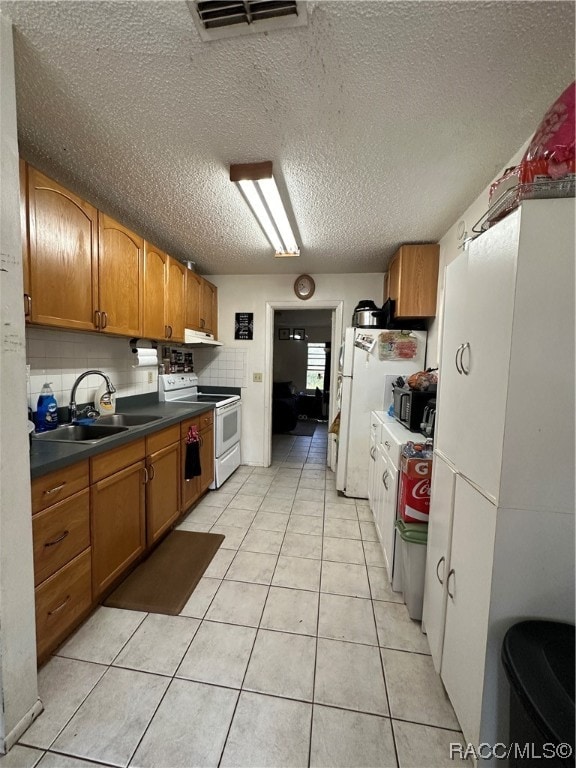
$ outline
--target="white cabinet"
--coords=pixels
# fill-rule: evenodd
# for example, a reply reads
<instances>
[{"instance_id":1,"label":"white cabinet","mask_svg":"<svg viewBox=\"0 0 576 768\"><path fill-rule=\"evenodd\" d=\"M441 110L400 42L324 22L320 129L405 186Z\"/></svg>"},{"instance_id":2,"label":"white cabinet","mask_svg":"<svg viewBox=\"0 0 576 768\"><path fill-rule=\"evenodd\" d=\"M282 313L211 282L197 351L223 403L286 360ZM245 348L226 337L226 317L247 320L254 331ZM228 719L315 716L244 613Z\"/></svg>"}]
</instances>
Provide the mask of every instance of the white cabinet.
<instances>
[{"instance_id":1,"label":"white cabinet","mask_svg":"<svg viewBox=\"0 0 576 768\"><path fill-rule=\"evenodd\" d=\"M370 417L370 444L369 457L368 480L368 500L370 509L374 515L377 490L376 457L376 451L381 438L381 430L382 424L378 412L372 411Z\"/></svg>"},{"instance_id":2,"label":"white cabinet","mask_svg":"<svg viewBox=\"0 0 576 768\"><path fill-rule=\"evenodd\" d=\"M433 656L467 741L494 743L508 738L509 687L500 660L502 640L509 626L528 617L574 622L574 383L574 200L529 200L470 244L470 248L447 267L434 463L432 483L423 621Z\"/></svg>"},{"instance_id":3,"label":"white cabinet","mask_svg":"<svg viewBox=\"0 0 576 768\"><path fill-rule=\"evenodd\" d=\"M431 502L434 512L434 520L429 522L426 567L423 623L436 671L440 673L443 647L447 596L446 579L451 567L450 561L452 534L454 493L456 473L453 467L442 457L436 454L433 461L431 487Z\"/></svg>"},{"instance_id":4,"label":"white cabinet","mask_svg":"<svg viewBox=\"0 0 576 768\"><path fill-rule=\"evenodd\" d=\"M379 499L379 514L381 542L384 555L385 565L390 583L392 584L395 554L395 527L397 504L398 478L398 470L392 462L384 446L380 444L377 450L378 458L376 463L381 485L381 493Z\"/></svg>"},{"instance_id":5,"label":"white cabinet","mask_svg":"<svg viewBox=\"0 0 576 768\"><path fill-rule=\"evenodd\" d=\"M496 507L460 476L456 476L454 503L454 516L450 565L445 581L447 594L446 617L441 673L442 679L455 710L464 733L472 743L479 744L482 699L483 695L488 623L491 593L492 566L496 520Z\"/></svg>"},{"instance_id":6,"label":"white cabinet","mask_svg":"<svg viewBox=\"0 0 576 768\"><path fill-rule=\"evenodd\" d=\"M517 252L520 212L514 212L497 228L493 228L471 243L468 251L449 265L446 271L446 292L451 298L445 321L446 334L442 342L441 369L442 374L438 410L447 412L447 424L439 424L435 446L458 466L459 470L496 500L498 493L499 471L501 463L506 401L506 373L509 359L514 297L515 256ZM464 426L469 423L471 413L482 414L482 426L475 432L473 441L460 439Z\"/></svg>"},{"instance_id":7,"label":"white cabinet","mask_svg":"<svg viewBox=\"0 0 576 768\"><path fill-rule=\"evenodd\" d=\"M385 566L392 589L397 592L402 591L402 583L401 566L398 558L399 546L395 525L397 519L400 459L402 446L409 440L417 440L418 435L411 432L393 418L382 412L372 412L373 417L380 421L380 439L374 448L375 460L372 467L374 485L373 490L373 513L384 556Z\"/></svg>"}]
</instances>

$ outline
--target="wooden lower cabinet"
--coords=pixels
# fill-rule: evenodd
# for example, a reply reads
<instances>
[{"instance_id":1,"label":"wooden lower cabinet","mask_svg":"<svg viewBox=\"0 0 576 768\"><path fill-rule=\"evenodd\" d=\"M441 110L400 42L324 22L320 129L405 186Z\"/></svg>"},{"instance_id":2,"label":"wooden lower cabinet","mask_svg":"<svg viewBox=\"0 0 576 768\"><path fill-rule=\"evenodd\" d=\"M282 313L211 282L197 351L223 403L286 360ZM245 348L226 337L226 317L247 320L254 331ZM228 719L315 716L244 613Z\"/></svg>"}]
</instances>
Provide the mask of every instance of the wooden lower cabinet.
<instances>
[{"instance_id":1,"label":"wooden lower cabinet","mask_svg":"<svg viewBox=\"0 0 576 768\"><path fill-rule=\"evenodd\" d=\"M78 463L32 480L32 513L38 663L44 663L50 655L145 553L154 546L176 521L181 511L195 502L207 489L214 477L213 411L206 411L197 416ZM190 424L196 424L201 438L200 455L202 474L188 482L184 481L184 438Z\"/></svg>"},{"instance_id":2,"label":"wooden lower cabinet","mask_svg":"<svg viewBox=\"0 0 576 768\"><path fill-rule=\"evenodd\" d=\"M148 479L146 486L146 542L148 548L161 537L173 524L178 518L180 510L180 429L178 424L153 435L147 439L147 453L146 464Z\"/></svg>"},{"instance_id":3,"label":"wooden lower cabinet","mask_svg":"<svg viewBox=\"0 0 576 768\"><path fill-rule=\"evenodd\" d=\"M80 553L90 546L89 491L87 487L79 493L35 515L33 521L34 574L36 587L52 575Z\"/></svg>"},{"instance_id":4,"label":"wooden lower cabinet","mask_svg":"<svg viewBox=\"0 0 576 768\"><path fill-rule=\"evenodd\" d=\"M194 418L181 423L181 511L185 512L208 488L214 478L214 446L213 411L208 411L198 415ZM191 425L197 426L200 439L200 456L201 474L189 480L185 480L185 469L187 449L186 438Z\"/></svg>"},{"instance_id":5,"label":"wooden lower cabinet","mask_svg":"<svg viewBox=\"0 0 576 768\"><path fill-rule=\"evenodd\" d=\"M92 569L93 595L95 599L99 596L119 578L129 565L143 554L146 542L145 529L145 462L141 460L91 486L91 522L93 561Z\"/></svg>"},{"instance_id":6,"label":"wooden lower cabinet","mask_svg":"<svg viewBox=\"0 0 576 768\"><path fill-rule=\"evenodd\" d=\"M36 614L36 635L38 661L42 662L88 613L92 605L89 503L89 465L87 460L36 479L32 482L32 517Z\"/></svg>"},{"instance_id":7,"label":"wooden lower cabinet","mask_svg":"<svg viewBox=\"0 0 576 768\"><path fill-rule=\"evenodd\" d=\"M71 631L88 612L92 605L91 578L91 550L88 548L42 583L35 591L37 650L38 659L41 663L47 656Z\"/></svg>"}]
</instances>

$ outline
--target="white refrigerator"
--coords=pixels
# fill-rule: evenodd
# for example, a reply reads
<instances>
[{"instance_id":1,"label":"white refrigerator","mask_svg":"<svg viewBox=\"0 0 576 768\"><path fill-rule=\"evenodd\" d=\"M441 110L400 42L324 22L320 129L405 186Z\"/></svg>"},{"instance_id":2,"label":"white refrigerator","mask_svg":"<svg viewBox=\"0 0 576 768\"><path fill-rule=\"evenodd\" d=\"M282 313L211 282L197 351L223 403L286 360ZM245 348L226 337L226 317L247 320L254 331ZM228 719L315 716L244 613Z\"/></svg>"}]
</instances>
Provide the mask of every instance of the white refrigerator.
<instances>
[{"instance_id":1,"label":"white refrigerator","mask_svg":"<svg viewBox=\"0 0 576 768\"><path fill-rule=\"evenodd\" d=\"M368 498L368 483L370 424L370 411L387 410L392 401L392 384L398 377L424 370L427 335L425 331L397 331L377 329L346 328L341 351L338 382L338 402L340 414L340 424L337 445L336 476L336 488L347 496L358 498Z\"/></svg>"}]
</instances>

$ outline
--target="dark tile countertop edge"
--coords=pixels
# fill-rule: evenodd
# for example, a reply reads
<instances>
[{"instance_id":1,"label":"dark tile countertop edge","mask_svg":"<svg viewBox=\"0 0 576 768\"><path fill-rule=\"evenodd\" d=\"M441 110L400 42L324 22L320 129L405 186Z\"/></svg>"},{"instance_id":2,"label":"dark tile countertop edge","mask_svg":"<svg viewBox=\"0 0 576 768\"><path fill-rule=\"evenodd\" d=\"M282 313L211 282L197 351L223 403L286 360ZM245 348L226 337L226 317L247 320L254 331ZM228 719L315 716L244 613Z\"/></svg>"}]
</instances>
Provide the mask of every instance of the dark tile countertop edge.
<instances>
[{"instance_id":1,"label":"dark tile countertop edge","mask_svg":"<svg viewBox=\"0 0 576 768\"><path fill-rule=\"evenodd\" d=\"M127 398L119 398L116 405L116 412L124 414L138 414L162 417L157 420L141 425L129 427L126 431L102 439L95 443L76 443L54 442L32 438L30 453L30 462L31 478L33 479L129 443L182 421L197 414L213 409L212 405L205 403L191 404L159 403L156 395L149 396L144 395Z\"/></svg>"}]
</instances>

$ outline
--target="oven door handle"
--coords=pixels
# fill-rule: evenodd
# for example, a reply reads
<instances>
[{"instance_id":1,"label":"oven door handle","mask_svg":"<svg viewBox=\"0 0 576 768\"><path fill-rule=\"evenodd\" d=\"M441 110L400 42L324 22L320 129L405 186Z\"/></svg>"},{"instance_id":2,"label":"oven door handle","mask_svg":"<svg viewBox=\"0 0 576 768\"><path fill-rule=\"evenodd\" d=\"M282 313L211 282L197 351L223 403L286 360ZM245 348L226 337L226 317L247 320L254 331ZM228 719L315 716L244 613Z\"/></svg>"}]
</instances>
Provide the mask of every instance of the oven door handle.
<instances>
[{"instance_id":1,"label":"oven door handle","mask_svg":"<svg viewBox=\"0 0 576 768\"><path fill-rule=\"evenodd\" d=\"M231 403L221 406L215 406L215 413L218 414L226 413L227 411L241 407L241 402L242 401L238 400Z\"/></svg>"}]
</instances>

